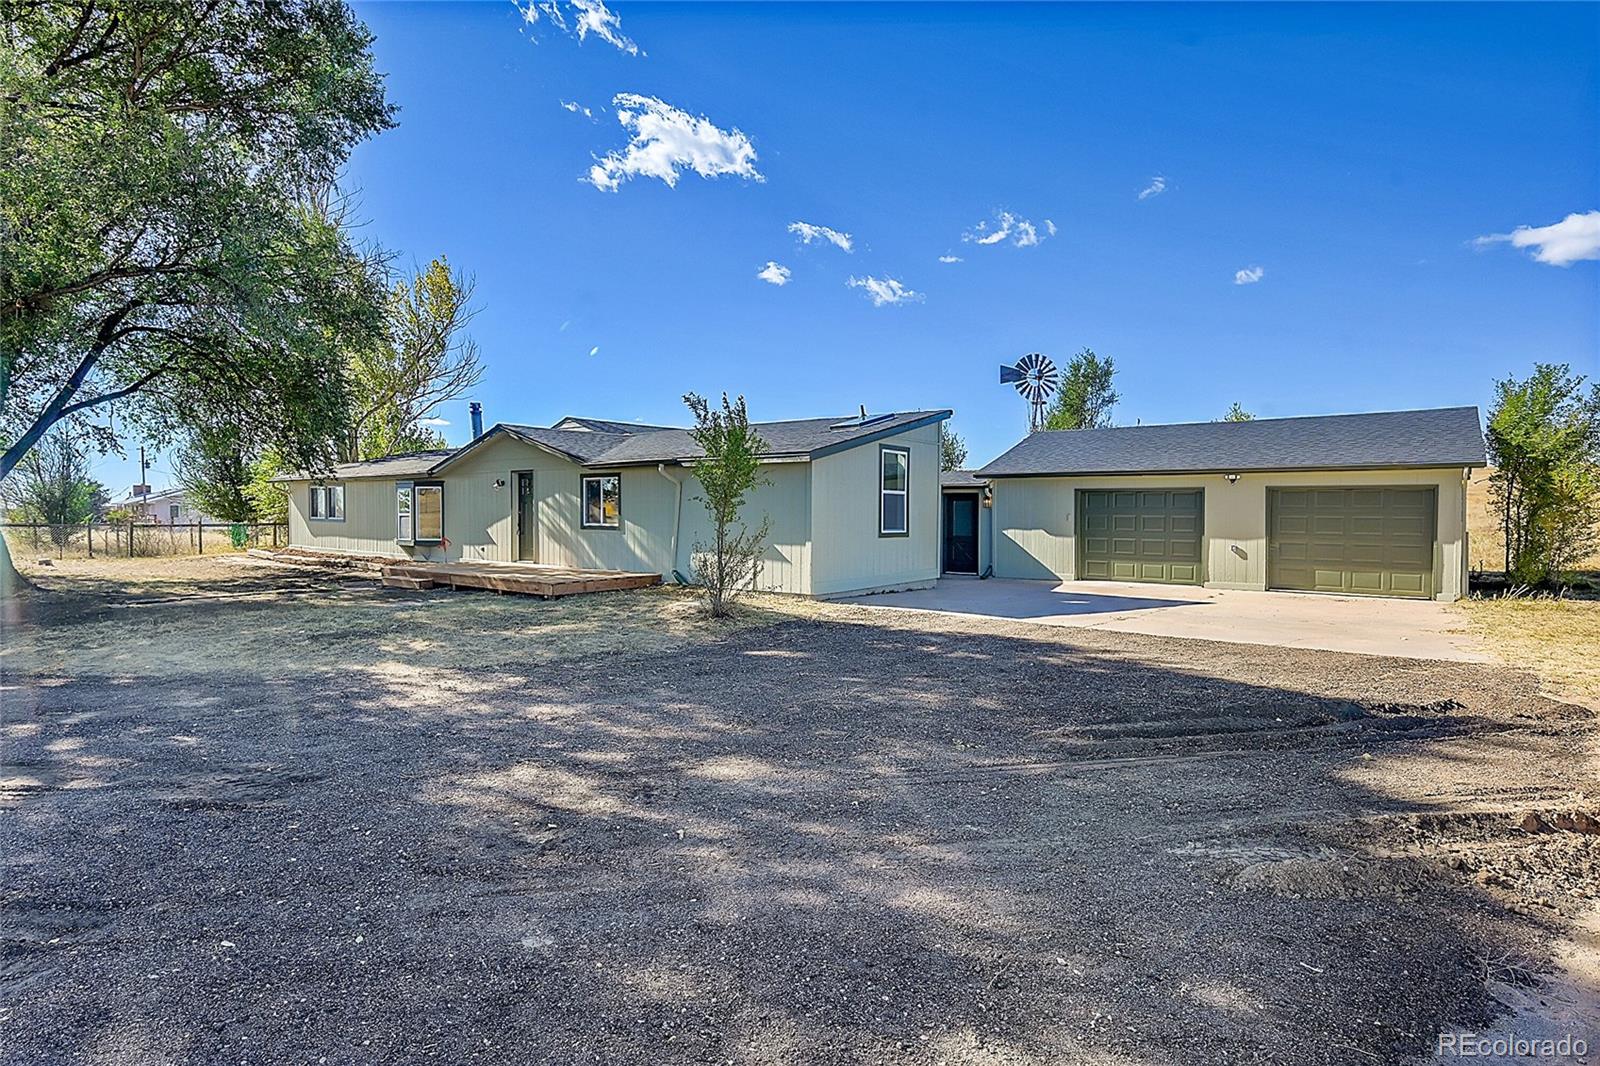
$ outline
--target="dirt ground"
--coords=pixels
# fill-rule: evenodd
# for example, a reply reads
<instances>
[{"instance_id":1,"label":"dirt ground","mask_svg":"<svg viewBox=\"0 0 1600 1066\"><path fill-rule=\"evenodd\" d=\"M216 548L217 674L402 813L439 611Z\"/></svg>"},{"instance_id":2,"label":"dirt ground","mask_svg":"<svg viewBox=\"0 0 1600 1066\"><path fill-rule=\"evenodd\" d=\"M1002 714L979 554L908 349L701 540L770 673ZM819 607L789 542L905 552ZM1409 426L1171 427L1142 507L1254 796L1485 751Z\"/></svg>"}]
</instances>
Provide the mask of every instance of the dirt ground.
<instances>
[{"instance_id":1,"label":"dirt ground","mask_svg":"<svg viewBox=\"0 0 1600 1066\"><path fill-rule=\"evenodd\" d=\"M486 594L401 592L362 581L216 561L159 575L53 573L4 634L0 786L0 1035L7 1063L580 1063L1352 1063L1430 1061L1440 1031L1503 1026L1513 1005L1592 1024L1561 971L1600 893L1600 836L1579 831L1600 806L1594 712L1540 696L1537 678L1500 667L1396 660L766 601L724 628L673 591L607 594L551 604Z\"/></svg>"}]
</instances>

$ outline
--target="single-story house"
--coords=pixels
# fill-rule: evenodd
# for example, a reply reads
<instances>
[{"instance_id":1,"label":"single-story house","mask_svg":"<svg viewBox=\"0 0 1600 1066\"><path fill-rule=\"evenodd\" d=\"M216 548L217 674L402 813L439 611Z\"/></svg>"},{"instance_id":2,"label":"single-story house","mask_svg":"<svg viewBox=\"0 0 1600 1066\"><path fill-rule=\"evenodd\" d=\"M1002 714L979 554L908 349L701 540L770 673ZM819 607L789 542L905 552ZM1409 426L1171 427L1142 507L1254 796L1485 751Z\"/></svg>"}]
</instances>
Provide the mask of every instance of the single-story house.
<instances>
[{"instance_id":1,"label":"single-story house","mask_svg":"<svg viewBox=\"0 0 1600 1066\"><path fill-rule=\"evenodd\" d=\"M704 454L685 429L569 416L550 427L498 424L460 448L339 465L323 477L289 474L289 541L295 547L426 561L525 562L693 577L692 550L712 536L693 466ZM754 426L767 445L762 466L767 483L749 494L742 518L752 526L767 518L771 529L758 589L824 597L929 586L939 575L939 426L952 412L935 410L761 423Z\"/></svg>"},{"instance_id":2,"label":"single-story house","mask_svg":"<svg viewBox=\"0 0 1600 1066\"><path fill-rule=\"evenodd\" d=\"M116 505L137 515L140 521L173 525L192 525L198 523L215 523L215 519L195 507L181 488L170 488L160 491L141 494L132 491Z\"/></svg>"},{"instance_id":3,"label":"single-story house","mask_svg":"<svg viewBox=\"0 0 1600 1066\"><path fill-rule=\"evenodd\" d=\"M1363 414L1035 432L978 472L993 497L993 573L1008 578L1100 579L1197 585L1221 589L1286 590L1457 599L1466 591L1468 565L1466 487L1472 469L1486 464L1478 411L1475 406Z\"/></svg>"}]
</instances>

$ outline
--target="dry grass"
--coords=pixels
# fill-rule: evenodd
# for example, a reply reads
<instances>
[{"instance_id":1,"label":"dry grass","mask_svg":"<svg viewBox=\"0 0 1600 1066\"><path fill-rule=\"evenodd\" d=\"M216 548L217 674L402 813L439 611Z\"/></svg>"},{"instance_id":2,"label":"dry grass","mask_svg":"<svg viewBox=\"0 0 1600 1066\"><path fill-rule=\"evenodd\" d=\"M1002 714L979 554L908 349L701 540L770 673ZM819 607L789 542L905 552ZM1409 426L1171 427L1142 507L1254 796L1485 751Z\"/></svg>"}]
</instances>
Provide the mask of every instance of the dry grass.
<instances>
[{"instance_id":1,"label":"dry grass","mask_svg":"<svg viewBox=\"0 0 1600 1066\"><path fill-rule=\"evenodd\" d=\"M41 588L23 602L25 622L8 631L0 659L7 670L67 677L160 677L206 671L272 679L321 672L354 672L395 681L413 677L429 685L462 689L511 667L590 657L615 662L618 655L666 650L806 613L810 605L787 598L759 597L728 620L711 620L698 597L684 589L660 588L546 600L477 592L410 592L383 588L370 576L308 571L236 556L224 558L69 560L54 566L24 568Z\"/></svg>"},{"instance_id":2,"label":"dry grass","mask_svg":"<svg viewBox=\"0 0 1600 1066\"><path fill-rule=\"evenodd\" d=\"M1468 487L1467 500L1468 562L1474 570L1501 571L1504 565L1504 537L1495 513L1488 482L1494 472L1492 468L1484 468L1474 472ZM1600 552L1579 563L1578 570L1600 570Z\"/></svg>"},{"instance_id":3,"label":"dry grass","mask_svg":"<svg viewBox=\"0 0 1600 1066\"><path fill-rule=\"evenodd\" d=\"M1553 693L1600 710L1600 599L1578 599L1524 598L1520 599L1472 599L1461 601L1461 607L1489 646L1509 664L1534 671Z\"/></svg>"}]
</instances>

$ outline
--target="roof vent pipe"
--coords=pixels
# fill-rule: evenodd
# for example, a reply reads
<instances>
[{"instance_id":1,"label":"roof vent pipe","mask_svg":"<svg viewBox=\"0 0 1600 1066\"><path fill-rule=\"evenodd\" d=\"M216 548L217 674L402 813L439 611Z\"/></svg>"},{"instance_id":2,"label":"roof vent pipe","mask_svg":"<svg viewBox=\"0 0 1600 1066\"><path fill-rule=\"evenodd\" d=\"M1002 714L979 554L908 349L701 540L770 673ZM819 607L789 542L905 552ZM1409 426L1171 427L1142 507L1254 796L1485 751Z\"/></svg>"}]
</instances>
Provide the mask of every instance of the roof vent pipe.
<instances>
[{"instance_id":1,"label":"roof vent pipe","mask_svg":"<svg viewBox=\"0 0 1600 1066\"><path fill-rule=\"evenodd\" d=\"M471 423L472 438L476 439L482 436L483 431L482 412L482 403L474 401L469 404L469 408Z\"/></svg>"}]
</instances>

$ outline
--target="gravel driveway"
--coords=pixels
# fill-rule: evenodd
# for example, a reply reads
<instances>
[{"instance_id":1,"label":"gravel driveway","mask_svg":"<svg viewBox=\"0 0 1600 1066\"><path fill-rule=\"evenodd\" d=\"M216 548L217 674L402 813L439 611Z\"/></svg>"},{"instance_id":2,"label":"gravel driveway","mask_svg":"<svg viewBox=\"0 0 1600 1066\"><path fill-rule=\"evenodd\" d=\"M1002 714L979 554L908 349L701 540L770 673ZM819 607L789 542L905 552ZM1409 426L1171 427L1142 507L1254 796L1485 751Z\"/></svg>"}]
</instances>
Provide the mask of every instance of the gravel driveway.
<instances>
[{"instance_id":1,"label":"gravel driveway","mask_svg":"<svg viewBox=\"0 0 1600 1066\"><path fill-rule=\"evenodd\" d=\"M295 679L230 676L6 677L0 1034L7 1063L801 1063L1372 1063L1428 1053L1440 1029L1491 1023L1495 983L1528 983L1600 881L1594 837L1518 830L1525 810L1561 811L1590 790L1591 715L1537 696L1530 680L1490 668L968 621L929 627L846 610L831 620L790 620L677 649L518 666L512 645L500 670L314 673Z\"/></svg>"}]
</instances>

